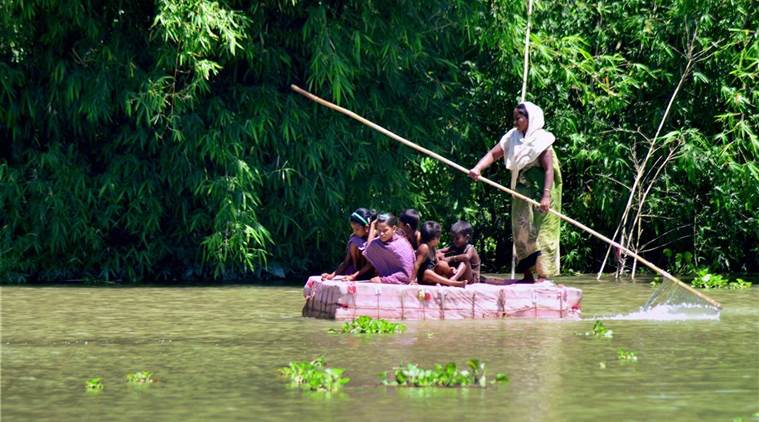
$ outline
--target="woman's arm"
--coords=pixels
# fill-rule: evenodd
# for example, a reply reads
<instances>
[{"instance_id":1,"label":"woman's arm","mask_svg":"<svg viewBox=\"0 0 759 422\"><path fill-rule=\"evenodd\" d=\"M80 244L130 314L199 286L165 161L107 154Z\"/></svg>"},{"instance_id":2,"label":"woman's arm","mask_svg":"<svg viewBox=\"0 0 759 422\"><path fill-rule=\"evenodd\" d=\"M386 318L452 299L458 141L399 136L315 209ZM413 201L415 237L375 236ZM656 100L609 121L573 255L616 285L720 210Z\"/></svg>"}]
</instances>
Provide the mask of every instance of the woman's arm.
<instances>
[{"instance_id":1,"label":"woman's arm","mask_svg":"<svg viewBox=\"0 0 759 422\"><path fill-rule=\"evenodd\" d=\"M504 156L504 152L500 145L501 144L496 144L491 150L482 157L474 168L470 169L468 174L473 180L477 180L480 176L481 171L489 167L494 162Z\"/></svg>"},{"instance_id":2,"label":"woman's arm","mask_svg":"<svg viewBox=\"0 0 759 422\"><path fill-rule=\"evenodd\" d=\"M340 263L335 271L331 273L323 273L322 276L323 279L330 280L334 278L337 274L341 274L347 267L352 257L350 252L348 252L341 263Z\"/></svg>"},{"instance_id":3,"label":"woman's arm","mask_svg":"<svg viewBox=\"0 0 759 422\"><path fill-rule=\"evenodd\" d=\"M550 193L553 186L554 180L553 157L552 148L549 147L541 153L538 159L545 171L544 186L543 194L540 203L540 210L543 212L547 212L550 206Z\"/></svg>"},{"instance_id":4,"label":"woman's arm","mask_svg":"<svg viewBox=\"0 0 759 422\"><path fill-rule=\"evenodd\" d=\"M376 219L371 222L368 236L366 244L368 246L376 236L377 234L376 223L377 225L377 221Z\"/></svg>"}]
</instances>

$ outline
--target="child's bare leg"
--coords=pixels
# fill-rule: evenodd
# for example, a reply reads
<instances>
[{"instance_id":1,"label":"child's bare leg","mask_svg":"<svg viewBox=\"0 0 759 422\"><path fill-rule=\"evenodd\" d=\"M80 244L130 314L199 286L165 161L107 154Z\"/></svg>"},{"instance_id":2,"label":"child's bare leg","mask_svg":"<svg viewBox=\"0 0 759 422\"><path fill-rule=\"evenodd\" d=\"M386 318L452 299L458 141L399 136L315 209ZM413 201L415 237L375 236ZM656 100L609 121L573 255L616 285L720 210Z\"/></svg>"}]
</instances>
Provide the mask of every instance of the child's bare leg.
<instances>
[{"instance_id":1,"label":"child's bare leg","mask_svg":"<svg viewBox=\"0 0 759 422\"><path fill-rule=\"evenodd\" d=\"M452 277L455 273L454 269L450 267L450 265L445 261L440 260L437 264L434 269L435 273L436 273L444 277Z\"/></svg>"},{"instance_id":2,"label":"child's bare leg","mask_svg":"<svg viewBox=\"0 0 759 422\"><path fill-rule=\"evenodd\" d=\"M466 283L462 281L452 280L442 276L436 273L432 270L428 269L424 273L422 282L425 284L429 284L433 285L438 284L454 287L464 287Z\"/></svg>"},{"instance_id":3,"label":"child's bare leg","mask_svg":"<svg viewBox=\"0 0 759 422\"><path fill-rule=\"evenodd\" d=\"M462 261L458 266L456 270L456 274L450 279L457 280L464 280L467 284L472 283L474 279L474 275L472 270L469 261Z\"/></svg>"},{"instance_id":4,"label":"child's bare leg","mask_svg":"<svg viewBox=\"0 0 759 422\"><path fill-rule=\"evenodd\" d=\"M465 262L461 262L455 269L454 274L450 277L452 281L453 280L460 280L464 274L466 270L466 264ZM466 280L466 277L462 279Z\"/></svg>"}]
</instances>

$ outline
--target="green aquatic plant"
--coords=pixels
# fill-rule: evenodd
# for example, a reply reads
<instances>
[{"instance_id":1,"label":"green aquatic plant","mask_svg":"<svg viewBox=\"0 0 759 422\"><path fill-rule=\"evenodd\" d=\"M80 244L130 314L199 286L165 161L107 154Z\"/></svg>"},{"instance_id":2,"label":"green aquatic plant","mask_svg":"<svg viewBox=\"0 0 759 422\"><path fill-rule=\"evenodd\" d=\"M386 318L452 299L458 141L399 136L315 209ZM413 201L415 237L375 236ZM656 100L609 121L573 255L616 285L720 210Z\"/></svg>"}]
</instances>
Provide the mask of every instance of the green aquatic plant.
<instances>
[{"instance_id":1,"label":"green aquatic plant","mask_svg":"<svg viewBox=\"0 0 759 422\"><path fill-rule=\"evenodd\" d=\"M712 274L705 267L696 271L696 277L690 282L694 287L706 289L713 289L724 288L733 290L750 288L753 284L740 278L738 278L732 282L728 279L718 274Z\"/></svg>"},{"instance_id":2,"label":"green aquatic plant","mask_svg":"<svg viewBox=\"0 0 759 422\"><path fill-rule=\"evenodd\" d=\"M691 282L692 286L699 288L707 289L716 288L726 288L728 285L728 279L718 274L713 274L709 272L707 268L703 268L696 271L696 276Z\"/></svg>"},{"instance_id":3,"label":"green aquatic plant","mask_svg":"<svg viewBox=\"0 0 759 422\"><path fill-rule=\"evenodd\" d=\"M503 373L497 373L495 377L494 383L508 383L509 381L509 379L507 375Z\"/></svg>"},{"instance_id":4,"label":"green aquatic plant","mask_svg":"<svg viewBox=\"0 0 759 422\"><path fill-rule=\"evenodd\" d=\"M613 336L613 330L608 329L601 320L596 320L593 326L591 331L586 332L582 334L577 333L580 335L597 337L612 338Z\"/></svg>"},{"instance_id":5,"label":"green aquatic plant","mask_svg":"<svg viewBox=\"0 0 759 422\"><path fill-rule=\"evenodd\" d=\"M338 390L350 381L350 378L342 376L344 372L344 368L329 368L325 366L324 358L321 356L309 362L290 362L287 367L280 368L280 372L285 376L289 378L291 386L305 389L313 391L320 391L333 392Z\"/></svg>"},{"instance_id":6,"label":"green aquatic plant","mask_svg":"<svg viewBox=\"0 0 759 422\"><path fill-rule=\"evenodd\" d=\"M355 334L386 334L401 333L405 331L406 327L404 324L390 322L383 319L376 319L366 316L361 316L354 320L343 324L340 330L334 329L329 329L329 333Z\"/></svg>"},{"instance_id":7,"label":"green aquatic plant","mask_svg":"<svg viewBox=\"0 0 759 422\"><path fill-rule=\"evenodd\" d=\"M380 374L383 384L390 386L421 387L457 387L474 386L487 387L487 381L485 373L485 364L476 359L467 360L467 368L459 370L455 363L437 364L431 369L424 369L413 363L409 363L404 367L398 367ZM491 383L508 383L508 378L504 373L498 373Z\"/></svg>"},{"instance_id":8,"label":"green aquatic plant","mask_svg":"<svg viewBox=\"0 0 759 422\"><path fill-rule=\"evenodd\" d=\"M102 382L102 378L100 377L96 377L90 379L86 381L85 386L85 390L89 392L98 392L103 390L104 389L104 385Z\"/></svg>"},{"instance_id":9,"label":"green aquatic plant","mask_svg":"<svg viewBox=\"0 0 759 422\"><path fill-rule=\"evenodd\" d=\"M154 383L155 381L153 378L153 373L149 371L138 371L138 372L127 374L126 378L128 384L138 385L142 385Z\"/></svg>"},{"instance_id":10,"label":"green aquatic plant","mask_svg":"<svg viewBox=\"0 0 759 422\"><path fill-rule=\"evenodd\" d=\"M751 288L752 284L751 282L746 281L741 278L737 278L734 282L730 282L728 285L728 289L746 289Z\"/></svg>"},{"instance_id":11,"label":"green aquatic plant","mask_svg":"<svg viewBox=\"0 0 759 422\"><path fill-rule=\"evenodd\" d=\"M618 360L623 361L637 361L638 359L636 353L631 351L627 351L622 348L618 349L617 354Z\"/></svg>"}]
</instances>

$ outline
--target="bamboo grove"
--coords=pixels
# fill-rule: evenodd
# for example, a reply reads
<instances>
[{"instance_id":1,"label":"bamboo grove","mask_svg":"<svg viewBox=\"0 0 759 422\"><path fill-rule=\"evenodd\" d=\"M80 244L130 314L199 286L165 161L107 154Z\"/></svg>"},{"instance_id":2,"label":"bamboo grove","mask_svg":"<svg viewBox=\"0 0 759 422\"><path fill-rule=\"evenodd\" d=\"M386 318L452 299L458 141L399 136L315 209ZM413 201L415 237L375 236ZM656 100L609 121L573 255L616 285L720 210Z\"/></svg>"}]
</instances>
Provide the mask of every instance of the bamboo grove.
<instances>
[{"instance_id":1,"label":"bamboo grove","mask_svg":"<svg viewBox=\"0 0 759 422\"><path fill-rule=\"evenodd\" d=\"M299 84L464 165L472 165L511 125L511 111L520 95L526 4L520 1L407 0L361 1L266 0L255 2L192 0L131 1L7 0L0 7L0 277L3 281L98 280L132 281L264 279L324 270L338 261L348 233L347 216L359 206L398 212L411 206L446 226L460 217L473 223L486 271L504 270L510 262L509 198L406 150L348 119L341 118L288 92L290 83ZM533 15L528 98L545 109L547 128L557 135L556 149L565 175L563 212L605 233L623 233L627 244L674 272L697 266L723 272L759 272L759 140L758 136L759 17L751 1L615 0L611 1L537 1ZM606 246L565 225L562 234L564 271L597 272L604 259ZM487 174L497 180L508 180L502 165ZM606 271L631 270L611 259Z\"/></svg>"}]
</instances>

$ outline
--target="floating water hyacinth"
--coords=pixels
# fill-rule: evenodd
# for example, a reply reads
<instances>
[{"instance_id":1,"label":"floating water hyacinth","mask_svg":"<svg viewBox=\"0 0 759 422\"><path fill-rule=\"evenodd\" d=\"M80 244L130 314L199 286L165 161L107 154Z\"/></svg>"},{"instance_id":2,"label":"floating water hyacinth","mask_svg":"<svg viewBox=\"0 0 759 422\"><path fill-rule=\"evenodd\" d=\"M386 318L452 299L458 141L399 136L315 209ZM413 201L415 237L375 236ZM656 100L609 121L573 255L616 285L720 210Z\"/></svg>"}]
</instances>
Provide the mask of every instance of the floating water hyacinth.
<instances>
[{"instance_id":1,"label":"floating water hyacinth","mask_svg":"<svg viewBox=\"0 0 759 422\"><path fill-rule=\"evenodd\" d=\"M719 274L713 274L708 271L708 269L702 268L697 271L695 277L691 282L692 286L695 287L705 289L715 289L724 288L732 290L751 288L752 284L740 278L738 278L733 282Z\"/></svg>"},{"instance_id":2,"label":"floating water hyacinth","mask_svg":"<svg viewBox=\"0 0 759 422\"><path fill-rule=\"evenodd\" d=\"M391 372L387 371L380 374L383 384L390 386L419 387L461 387L472 386L487 387L487 381L485 373L485 364L476 359L472 359L467 362L467 368L459 370L453 361L443 365L438 363L431 369L424 369L415 364L410 363L403 367L394 368ZM498 373L492 383L508 383L508 378L504 373Z\"/></svg>"},{"instance_id":3,"label":"floating water hyacinth","mask_svg":"<svg viewBox=\"0 0 759 422\"><path fill-rule=\"evenodd\" d=\"M577 333L580 335L609 338L613 338L613 330L607 329L601 320L596 320L593 326L591 331L581 334Z\"/></svg>"},{"instance_id":4,"label":"floating water hyacinth","mask_svg":"<svg viewBox=\"0 0 759 422\"><path fill-rule=\"evenodd\" d=\"M617 352L618 360L622 361L638 362L638 358L635 352L629 351L627 351L622 348L620 348Z\"/></svg>"},{"instance_id":5,"label":"floating water hyacinth","mask_svg":"<svg viewBox=\"0 0 759 422\"><path fill-rule=\"evenodd\" d=\"M287 367L279 368L282 374L290 379L290 386L315 391L335 392L350 381L350 378L342 376L344 372L344 368L329 368L325 366L324 358L321 356L309 362L290 362Z\"/></svg>"},{"instance_id":6,"label":"floating water hyacinth","mask_svg":"<svg viewBox=\"0 0 759 422\"><path fill-rule=\"evenodd\" d=\"M373 319L367 316L361 316L354 320L343 324L341 330L333 329L328 330L331 333L354 334L386 334L401 333L405 331L406 327L404 324L390 322L383 319Z\"/></svg>"},{"instance_id":7,"label":"floating water hyacinth","mask_svg":"<svg viewBox=\"0 0 759 422\"><path fill-rule=\"evenodd\" d=\"M151 384L156 381L152 378L153 373L149 371L139 371L134 373L128 374L126 377L128 384L137 385L142 385Z\"/></svg>"},{"instance_id":8,"label":"floating water hyacinth","mask_svg":"<svg viewBox=\"0 0 759 422\"><path fill-rule=\"evenodd\" d=\"M86 381L85 386L85 390L89 392L99 392L103 390L104 389L104 385L102 382L102 378L100 377L96 377L90 379Z\"/></svg>"}]
</instances>

